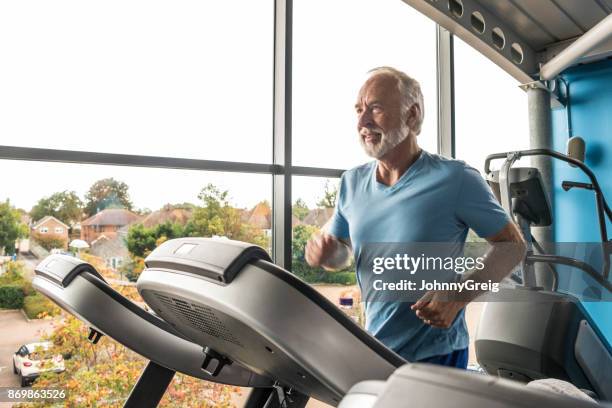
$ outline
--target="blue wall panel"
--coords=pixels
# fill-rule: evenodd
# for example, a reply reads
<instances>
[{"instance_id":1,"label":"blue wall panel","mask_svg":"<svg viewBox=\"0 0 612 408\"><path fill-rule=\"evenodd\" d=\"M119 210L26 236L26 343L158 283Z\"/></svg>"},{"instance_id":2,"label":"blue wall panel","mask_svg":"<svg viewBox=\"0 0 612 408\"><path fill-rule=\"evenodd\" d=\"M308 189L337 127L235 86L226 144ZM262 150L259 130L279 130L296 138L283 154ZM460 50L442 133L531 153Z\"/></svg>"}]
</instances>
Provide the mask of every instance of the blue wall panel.
<instances>
[{"instance_id":1,"label":"blue wall panel","mask_svg":"<svg viewBox=\"0 0 612 408\"><path fill-rule=\"evenodd\" d=\"M566 72L563 76L570 84L572 130L572 136L580 136L587 142L586 163L595 173L607 199L612 202L612 59L596 63L577 67ZM591 191L573 189L568 192L562 191L561 184L562 180L589 181L579 171L562 162L554 161L553 168L554 194L553 201L555 242L596 242L600 240L594 195ZM612 302L590 302L582 304L608 341L608 345L612 344ZM553 110L553 137L555 150L565 152L568 135L565 109ZM612 223L607 222L608 232L612 231Z\"/></svg>"}]
</instances>

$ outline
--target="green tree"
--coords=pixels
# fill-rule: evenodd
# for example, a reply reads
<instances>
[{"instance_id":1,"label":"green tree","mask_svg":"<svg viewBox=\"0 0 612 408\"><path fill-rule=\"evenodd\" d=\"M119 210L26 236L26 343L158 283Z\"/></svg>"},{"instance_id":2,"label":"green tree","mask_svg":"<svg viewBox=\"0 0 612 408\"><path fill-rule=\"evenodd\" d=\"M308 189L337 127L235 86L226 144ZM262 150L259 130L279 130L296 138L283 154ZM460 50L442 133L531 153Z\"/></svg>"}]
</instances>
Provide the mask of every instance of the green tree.
<instances>
[{"instance_id":1,"label":"green tree","mask_svg":"<svg viewBox=\"0 0 612 408\"><path fill-rule=\"evenodd\" d=\"M143 257L155 248L156 238L154 229L145 227L141 224L137 224L131 227L130 227L127 235L126 242L128 250L133 256Z\"/></svg>"},{"instance_id":2,"label":"green tree","mask_svg":"<svg viewBox=\"0 0 612 408\"><path fill-rule=\"evenodd\" d=\"M315 226L311 225L298 225L293 228L292 249L292 255L293 259L297 260L304 261L305 248L307 241L311 238L313 234L319 232L319 228Z\"/></svg>"},{"instance_id":3,"label":"green tree","mask_svg":"<svg viewBox=\"0 0 612 408\"><path fill-rule=\"evenodd\" d=\"M337 198L338 190L337 186L330 186L330 182L326 181L325 185L324 196L317 202L317 206L323 208L335 208Z\"/></svg>"},{"instance_id":4,"label":"green tree","mask_svg":"<svg viewBox=\"0 0 612 408\"><path fill-rule=\"evenodd\" d=\"M46 216L52 216L58 219L68 225L72 225L78 222L82 219L83 211L83 203L74 191L65 191L55 193L48 197L41 198L29 213L31 217L35 222Z\"/></svg>"},{"instance_id":5,"label":"green tree","mask_svg":"<svg viewBox=\"0 0 612 408\"><path fill-rule=\"evenodd\" d=\"M199 236L208 237L216 235L219 236L225 236L231 239L240 240L242 224L238 210L229 204L228 195L228 191L222 191L211 183L205 186L197 197L203 202L203 206L195 209L193 216L186 228L190 236Z\"/></svg>"},{"instance_id":6,"label":"green tree","mask_svg":"<svg viewBox=\"0 0 612 408\"><path fill-rule=\"evenodd\" d=\"M7 200L0 204L0 253L14 254L15 250L16 239L27 236L28 228L21 221L19 212L15 208L11 206L9 200Z\"/></svg>"},{"instance_id":7,"label":"green tree","mask_svg":"<svg viewBox=\"0 0 612 408\"><path fill-rule=\"evenodd\" d=\"M179 224L166 221L165 223L159 224L153 227L148 228L140 224L132 225L127 233L126 243L128 250L133 256L140 257L145 257L154 249L158 246L158 241L177 238L183 237L187 235L183 226Z\"/></svg>"},{"instance_id":8,"label":"green tree","mask_svg":"<svg viewBox=\"0 0 612 408\"><path fill-rule=\"evenodd\" d=\"M298 198L294 204L292 208L292 212L294 216L295 216L301 221L303 221L310 211L305 202L300 198Z\"/></svg>"},{"instance_id":9,"label":"green tree","mask_svg":"<svg viewBox=\"0 0 612 408\"><path fill-rule=\"evenodd\" d=\"M86 203L84 211L88 217L108 208L122 208L132 210L133 205L129 197L128 191L129 187L126 183L110 178L106 178L95 182L90 188L85 197Z\"/></svg>"}]
</instances>

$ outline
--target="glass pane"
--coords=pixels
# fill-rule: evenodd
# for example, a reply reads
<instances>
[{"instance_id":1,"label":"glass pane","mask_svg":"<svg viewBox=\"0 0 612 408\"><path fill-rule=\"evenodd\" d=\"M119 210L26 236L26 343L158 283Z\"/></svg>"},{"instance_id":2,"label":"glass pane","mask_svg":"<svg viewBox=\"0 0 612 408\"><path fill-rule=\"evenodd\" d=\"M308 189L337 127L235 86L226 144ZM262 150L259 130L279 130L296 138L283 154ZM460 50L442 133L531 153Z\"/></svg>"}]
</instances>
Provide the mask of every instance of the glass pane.
<instances>
[{"instance_id":1,"label":"glass pane","mask_svg":"<svg viewBox=\"0 0 612 408\"><path fill-rule=\"evenodd\" d=\"M419 144L428 151L437 152L436 39L435 23L400 1L351 0L323 1L302 0L294 2L293 100L293 160L296 165L336 168L349 168L371 160L363 151L358 140L356 115L354 107L358 91L366 77L367 71L380 66L392 66L405 72L420 82L425 101L425 116L422 131L418 138Z\"/></svg>"},{"instance_id":2,"label":"glass pane","mask_svg":"<svg viewBox=\"0 0 612 408\"><path fill-rule=\"evenodd\" d=\"M0 53L4 60L0 67L0 144L62 149L252 162L270 162L272 149L273 19L273 1L256 2L245 0L226 2L204 2L192 0L171 3L155 0L108 1L100 3L65 0L50 2L35 0L34 3L2 2L0 8Z\"/></svg>"},{"instance_id":3,"label":"glass pane","mask_svg":"<svg viewBox=\"0 0 612 408\"><path fill-rule=\"evenodd\" d=\"M485 158L489 154L529 148L529 138L527 94L518 87L519 83L508 74L472 47L455 37L455 99L456 153L457 158L463 160L483 173ZM501 165L502 161L494 161L491 166L498 169ZM525 159L521 163L526 166L529 160Z\"/></svg>"},{"instance_id":4,"label":"glass pane","mask_svg":"<svg viewBox=\"0 0 612 408\"><path fill-rule=\"evenodd\" d=\"M305 260L305 248L307 241L317 234L319 234L333 214L337 193L339 179L307 177L293 177L293 210L292 269L293 273L310 284L325 297L345 312L360 324L364 325L360 293L356 280L354 263L340 271L330 272L323 269L309 266Z\"/></svg>"},{"instance_id":5,"label":"glass pane","mask_svg":"<svg viewBox=\"0 0 612 408\"><path fill-rule=\"evenodd\" d=\"M31 322L49 333L54 344L60 344L66 372L38 380L42 388L50 387L65 388L67 380L72 382L66 405L82 406L84 401L99 400L102 406L122 404L146 363L145 359L104 336L93 350L87 341L87 326L71 317L59 318L60 308L30 286L35 266L50 253L57 252L79 257L94 265L114 289L143 307L143 303L133 283L143 269L143 257L165 240L182 236L223 236L256 243L269 249L271 238L271 211L272 181L270 175L264 175L142 168L0 160L0 173L18 175L13 183L0 191L0 247L9 257L0 252L0 285L19 285L25 289L24 311L31 318L52 315L53 319ZM244 398L237 387L209 383L178 374L164 397L163 406L229 406ZM26 330L27 323L20 312L14 311L15 315L0 322L0 337L4 332ZM18 235L6 240L10 224L14 225ZM31 341L43 340L36 335Z\"/></svg>"}]
</instances>

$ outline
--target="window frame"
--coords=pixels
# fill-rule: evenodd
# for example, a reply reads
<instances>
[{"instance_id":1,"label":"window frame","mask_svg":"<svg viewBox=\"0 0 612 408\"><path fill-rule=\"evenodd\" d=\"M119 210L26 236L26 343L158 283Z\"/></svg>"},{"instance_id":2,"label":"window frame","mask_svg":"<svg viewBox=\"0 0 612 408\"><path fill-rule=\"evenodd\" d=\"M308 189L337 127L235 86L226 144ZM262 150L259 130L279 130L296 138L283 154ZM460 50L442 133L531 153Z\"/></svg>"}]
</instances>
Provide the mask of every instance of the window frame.
<instances>
[{"instance_id":1,"label":"window frame","mask_svg":"<svg viewBox=\"0 0 612 408\"><path fill-rule=\"evenodd\" d=\"M292 176L301 176L339 178L345 169L296 166L292 166L292 64L293 0L274 0L274 37L273 90L272 163L256 163L176 158L170 157L92 152L0 145L0 159L9 160L54 162L63 163L155 168L267 174L272 175L272 257L275 263L286 269L291 271L292 203ZM454 158L454 94L453 71L453 35L436 24L437 59L436 63L438 102L437 116L438 126L438 153Z\"/></svg>"}]
</instances>

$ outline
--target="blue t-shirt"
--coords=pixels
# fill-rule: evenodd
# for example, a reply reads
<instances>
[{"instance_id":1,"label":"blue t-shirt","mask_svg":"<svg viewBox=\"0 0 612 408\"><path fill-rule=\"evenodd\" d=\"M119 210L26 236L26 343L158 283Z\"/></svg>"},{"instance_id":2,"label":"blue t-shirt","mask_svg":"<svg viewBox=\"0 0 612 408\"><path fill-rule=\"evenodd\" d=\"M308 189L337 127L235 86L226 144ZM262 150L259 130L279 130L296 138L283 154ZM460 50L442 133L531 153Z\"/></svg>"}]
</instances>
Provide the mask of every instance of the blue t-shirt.
<instances>
[{"instance_id":1,"label":"blue t-shirt","mask_svg":"<svg viewBox=\"0 0 612 408\"><path fill-rule=\"evenodd\" d=\"M378 182L376 178L377 161L373 161L345 172L341 179L338 201L330 226L329 233L339 238L350 238L357 265L363 245L369 243L392 243L429 242L458 243L461 248L471 227L480 237L490 237L499 232L510 220L493 195L491 190L479 172L462 161L449 159L423 151L419 157L392 187ZM376 301L376 292L370 287L363 287L358 271L358 277L366 307L366 329L379 340L409 361L416 361L432 356L445 354L468 347L469 340L463 310L449 329L434 328L423 323L410 308L411 303Z\"/></svg>"}]
</instances>

